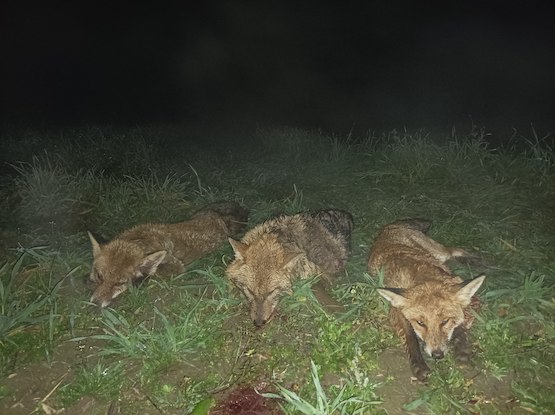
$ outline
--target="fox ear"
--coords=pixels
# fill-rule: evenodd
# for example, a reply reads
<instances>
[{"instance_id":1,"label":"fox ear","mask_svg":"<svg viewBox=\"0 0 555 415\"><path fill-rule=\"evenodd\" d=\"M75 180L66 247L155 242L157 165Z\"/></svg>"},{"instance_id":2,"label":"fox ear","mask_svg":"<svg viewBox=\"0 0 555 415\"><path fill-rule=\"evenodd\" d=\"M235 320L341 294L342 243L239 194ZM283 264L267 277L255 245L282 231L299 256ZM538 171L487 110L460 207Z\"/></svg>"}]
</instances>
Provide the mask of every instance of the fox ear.
<instances>
[{"instance_id":1,"label":"fox ear","mask_svg":"<svg viewBox=\"0 0 555 415\"><path fill-rule=\"evenodd\" d=\"M395 288L383 288L381 289L377 289L378 293L388 301L390 302L393 307L397 308L401 308L405 305L407 300L403 295L403 290Z\"/></svg>"},{"instance_id":2,"label":"fox ear","mask_svg":"<svg viewBox=\"0 0 555 415\"><path fill-rule=\"evenodd\" d=\"M165 257L168 251L161 250L146 256L139 265L138 269L142 275L146 277L151 275L155 273L158 267Z\"/></svg>"},{"instance_id":3,"label":"fox ear","mask_svg":"<svg viewBox=\"0 0 555 415\"><path fill-rule=\"evenodd\" d=\"M461 303L464 308L469 305L472 297L476 292L479 288L483 282L486 276L482 273L481 275L471 280L462 283L461 286L456 295L457 300Z\"/></svg>"},{"instance_id":4,"label":"fox ear","mask_svg":"<svg viewBox=\"0 0 555 415\"><path fill-rule=\"evenodd\" d=\"M101 251L101 248L99 244L96 240L91 233L92 232L87 231L88 235L92 245L93 253L93 257L96 258L100 255Z\"/></svg>"},{"instance_id":5,"label":"fox ear","mask_svg":"<svg viewBox=\"0 0 555 415\"><path fill-rule=\"evenodd\" d=\"M238 260L244 261L244 259L246 252L248 248L248 245L246 244L229 237L228 240L232 247L235 254L235 258Z\"/></svg>"}]
</instances>

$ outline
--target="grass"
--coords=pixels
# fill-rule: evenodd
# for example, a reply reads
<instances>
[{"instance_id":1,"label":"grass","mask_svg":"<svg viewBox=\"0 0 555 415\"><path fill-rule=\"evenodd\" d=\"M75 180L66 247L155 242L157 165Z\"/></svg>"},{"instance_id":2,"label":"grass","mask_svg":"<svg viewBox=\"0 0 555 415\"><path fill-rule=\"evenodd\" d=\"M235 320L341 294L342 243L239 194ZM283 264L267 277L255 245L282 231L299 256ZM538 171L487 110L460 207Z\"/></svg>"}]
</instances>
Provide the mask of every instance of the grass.
<instances>
[{"instance_id":1,"label":"grass","mask_svg":"<svg viewBox=\"0 0 555 415\"><path fill-rule=\"evenodd\" d=\"M14 288L15 278L20 268L25 255L23 253L10 270L7 263L0 268L0 272L4 278L0 282L1 319L0 330L0 340L2 344L9 343L13 343L12 338L29 327L38 325L43 321L49 319L52 310L46 310L46 305L49 299L47 296L42 296L24 303L21 302L18 294Z\"/></svg>"},{"instance_id":2,"label":"grass","mask_svg":"<svg viewBox=\"0 0 555 415\"><path fill-rule=\"evenodd\" d=\"M75 378L72 383L67 383L59 390L59 399L65 405L70 405L79 399L84 396L92 396L99 399L108 400L117 399L119 387L125 382L124 373L122 365L118 363L111 365L100 362L89 368L85 367L77 368Z\"/></svg>"},{"instance_id":3,"label":"grass","mask_svg":"<svg viewBox=\"0 0 555 415\"><path fill-rule=\"evenodd\" d=\"M60 277L55 274L61 269L57 263L57 253L48 251L45 247L38 247L27 249L20 247L16 259L12 262L6 262L0 269L0 345L7 353L2 355L0 370L4 373L22 358L26 359L25 353L32 355L39 350L43 352L46 359L49 360L52 348L59 333L62 317L59 313L58 304L60 288L64 281L73 275L79 268L73 268ZM32 280L39 277L37 281Z\"/></svg>"},{"instance_id":4,"label":"grass","mask_svg":"<svg viewBox=\"0 0 555 415\"><path fill-rule=\"evenodd\" d=\"M368 401L355 397L345 397L347 388L346 384L338 390L333 398L329 398L323 388L320 381L316 364L311 360L311 373L315 396L314 400L310 402L300 396L295 392L278 385L279 394L271 393L266 393L261 395L270 398L279 399L284 401L288 404L282 407L287 414L301 413L308 415L318 415L339 414L343 415L350 414L355 415L364 414L369 407L381 403L378 401Z\"/></svg>"},{"instance_id":5,"label":"grass","mask_svg":"<svg viewBox=\"0 0 555 415\"><path fill-rule=\"evenodd\" d=\"M12 170L0 183L0 250L4 259L0 269L0 412L27 413L47 407L79 413L86 398L99 414L117 403L123 413L183 414L239 385L254 385L283 406L284 413L345 414L405 411L420 413L547 413L555 411L552 370L555 354L555 317L553 248L555 240L555 159L549 139L532 130L531 138L509 137L505 147L490 148L485 130L476 128L462 135L454 130L445 136L418 131L394 131L362 137L339 137L291 128L260 129L248 136L205 137L206 143L183 130L138 128L125 131L94 127L49 134L29 131L20 136L2 137L0 152ZM190 265L184 273L165 280L154 279L125 293L111 308L100 311L88 303L90 292L84 283L91 261L87 229L106 240L135 223L182 220L204 204L219 199L239 200L251 209L249 227L280 213L327 207L346 209L354 215L353 251L345 274L330 288L334 300L345 306L341 313L331 313L315 299L312 289L317 280L298 281L292 295L282 299L277 317L264 329L255 331L240 293L225 279L225 266L233 259L230 245ZM367 273L366 260L374 236L383 224L401 217L426 217L434 220L431 236L446 244L473 248L486 260L486 267L455 266L462 278L471 278L484 271L488 277L480 293L483 303L471 333L475 351L474 364L469 368L458 368L450 357L431 363L432 375L427 385L410 385L407 362L397 336L389 329L387 306L376 293L384 277ZM382 356L394 352L396 367L388 370Z\"/></svg>"}]
</instances>

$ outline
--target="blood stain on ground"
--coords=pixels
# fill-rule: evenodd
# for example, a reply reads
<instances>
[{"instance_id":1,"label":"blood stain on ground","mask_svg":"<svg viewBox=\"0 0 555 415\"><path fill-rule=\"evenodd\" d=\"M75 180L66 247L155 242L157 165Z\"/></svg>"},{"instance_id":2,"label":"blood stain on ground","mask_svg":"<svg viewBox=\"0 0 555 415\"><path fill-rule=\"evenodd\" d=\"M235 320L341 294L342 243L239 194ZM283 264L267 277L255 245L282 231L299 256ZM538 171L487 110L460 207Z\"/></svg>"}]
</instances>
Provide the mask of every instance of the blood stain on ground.
<instances>
[{"instance_id":1,"label":"blood stain on ground","mask_svg":"<svg viewBox=\"0 0 555 415\"><path fill-rule=\"evenodd\" d=\"M219 402L216 407L210 411L210 415L284 415L284 413L279 407L276 401L271 399L265 398L255 391L252 386L241 386L226 394Z\"/></svg>"}]
</instances>

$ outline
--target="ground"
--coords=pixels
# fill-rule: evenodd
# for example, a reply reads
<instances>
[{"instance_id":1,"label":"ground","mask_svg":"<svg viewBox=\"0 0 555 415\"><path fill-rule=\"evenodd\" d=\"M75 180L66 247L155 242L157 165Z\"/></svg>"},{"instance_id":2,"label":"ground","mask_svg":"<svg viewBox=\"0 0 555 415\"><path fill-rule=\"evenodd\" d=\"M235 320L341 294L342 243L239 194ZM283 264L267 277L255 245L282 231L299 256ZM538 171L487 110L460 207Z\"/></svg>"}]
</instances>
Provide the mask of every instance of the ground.
<instances>
[{"instance_id":1,"label":"ground","mask_svg":"<svg viewBox=\"0 0 555 415\"><path fill-rule=\"evenodd\" d=\"M5 261L0 269L2 318L0 329L0 413L136 414L248 414L258 405L258 413L388 413L549 413L555 410L551 366L554 356L554 261L555 163L549 145L529 140L521 146L490 149L482 131L474 129L460 137L393 132L354 140L288 128L263 130L206 144L185 140L177 130L79 130L61 136L32 132L3 138L1 156L13 166L1 181L0 251ZM122 295L110 308L102 310L89 303L90 289L85 282L92 262L87 229L108 240L131 225L148 221L172 222L185 219L203 204L222 199L238 200L250 209L249 228L274 215L328 207L350 210L355 219L352 253L345 272L328 285L316 278L297 282L293 294L282 299L275 318L262 329L255 329L240 293L225 279L225 268L234 255L230 246L224 243L218 251L189 265L184 273L167 279L154 278ZM401 217L424 217L433 220L431 236L444 244L472 249L484 259L483 266L452 265L464 280L484 272L487 278L479 293L483 304L470 335L475 353L470 366L458 367L450 355L440 361L431 361L432 375L426 384L413 380L402 345L389 326L387 305L377 293L381 276L367 274L366 261L373 239L382 225Z\"/></svg>"}]
</instances>

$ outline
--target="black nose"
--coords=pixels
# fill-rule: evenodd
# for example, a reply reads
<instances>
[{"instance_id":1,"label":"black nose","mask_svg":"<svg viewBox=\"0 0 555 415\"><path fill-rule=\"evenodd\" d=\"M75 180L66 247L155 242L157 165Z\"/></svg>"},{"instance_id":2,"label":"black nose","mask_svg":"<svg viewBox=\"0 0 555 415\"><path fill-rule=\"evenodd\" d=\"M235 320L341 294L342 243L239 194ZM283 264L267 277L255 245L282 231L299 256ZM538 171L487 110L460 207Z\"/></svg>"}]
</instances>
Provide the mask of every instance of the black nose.
<instances>
[{"instance_id":1,"label":"black nose","mask_svg":"<svg viewBox=\"0 0 555 415\"><path fill-rule=\"evenodd\" d=\"M258 319L258 318L254 320L254 325L257 327L262 327L267 321L268 320L262 319Z\"/></svg>"},{"instance_id":2,"label":"black nose","mask_svg":"<svg viewBox=\"0 0 555 415\"><path fill-rule=\"evenodd\" d=\"M444 352L441 350L436 350L432 351L432 357L435 359L442 359L444 356Z\"/></svg>"}]
</instances>

